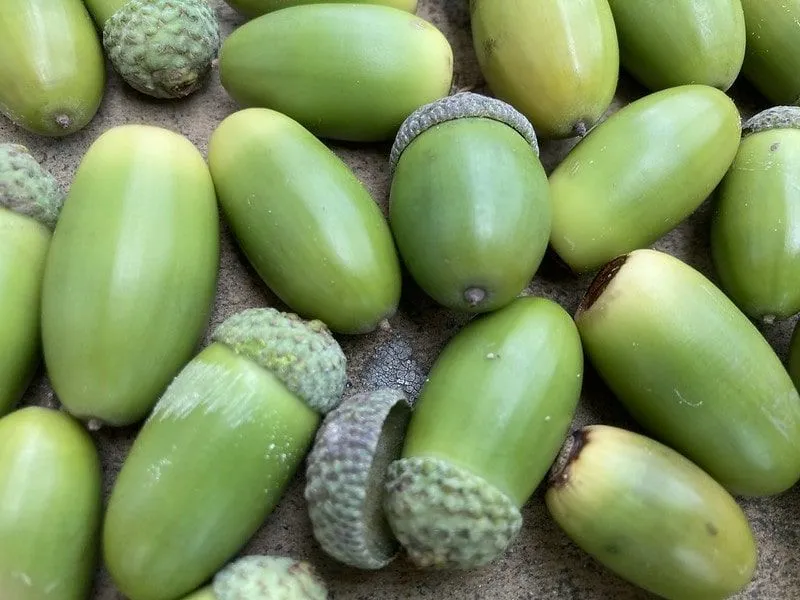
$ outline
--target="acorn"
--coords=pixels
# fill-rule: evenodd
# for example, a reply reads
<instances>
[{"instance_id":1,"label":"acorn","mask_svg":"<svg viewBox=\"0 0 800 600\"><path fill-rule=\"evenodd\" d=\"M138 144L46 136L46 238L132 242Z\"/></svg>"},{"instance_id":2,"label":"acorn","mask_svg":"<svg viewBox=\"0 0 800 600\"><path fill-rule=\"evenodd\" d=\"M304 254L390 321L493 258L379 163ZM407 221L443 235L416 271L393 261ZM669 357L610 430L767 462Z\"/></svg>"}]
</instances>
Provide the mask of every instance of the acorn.
<instances>
[{"instance_id":1,"label":"acorn","mask_svg":"<svg viewBox=\"0 0 800 600\"><path fill-rule=\"evenodd\" d=\"M0 417L10 411L21 399L41 362L40 313L42 280L53 229L61 211L64 195L52 174L43 168L24 146L7 143L0 145L0 312L4 317L0 324Z\"/></svg>"},{"instance_id":2,"label":"acorn","mask_svg":"<svg viewBox=\"0 0 800 600\"><path fill-rule=\"evenodd\" d=\"M722 288L749 317L767 322L790 317L800 311L800 247L795 241L800 238L800 124L800 108L792 106L777 106L760 112L746 122L743 129L743 138L733 163L717 190L715 208L710 231L712 257Z\"/></svg>"},{"instance_id":3,"label":"acorn","mask_svg":"<svg viewBox=\"0 0 800 600\"><path fill-rule=\"evenodd\" d=\"M397 555L399 548L383 513L384 489L388 465L399 457L412 406L403 392L389 388L381 388L351 396L326 415L307 460L305 496L315 539L327 554L349 566L364 569L379 569L389 564Z\"/></svg>"},{"instance_id":4,"label":"acorn","mask_svg":"<svg viewBox=\"0 0 800 600\"><path fill-rule=\"evenodd\" d=\"M697 270L669 254L644 248L616 258L599 272L574 317L588 358L607 385L638 423L653 437L685 455L734 494L745 496L767 496L786 491L800 479L800 397L776 352L746 315L718 288Z\"/></svg>"},{"instance_id":5,"label":"acorn","mask_svg":"<svg viewBox=\"0 0 800 600\"><path fill-rule=\"evenodd\" d=\"M540 162L536 134L528 120L506 102L473 93L459 93L420 108L405 121L394 142L390 159L393 176L390 194L390 224L402 259L419 286L437 302L453 310L472 312L486 312L507 305L527 286L542 261L550 235L551 210L546 172Z\"/></svg>"},{"instance_id":6,"label":"acorn","mask_svg":"<svg viewBox=\"0 0 800 600\"><path fill-rule=\"evenodd\" d=\"M493 95L509 103L526 116L542 138L565 138L585 135L610 107L617 86L619 70L619 49L614 20L607 0L550 0L546 2L512 2L497 0L470 0L470 19L473 44L480 68Z\"/></svg>"},{"instance_id":7,"label":"acorn","mask_svg":"<svg viewBox=\"0 0 800 600\"><path fill-rule=\"evenodd\" d=\"M244 546L273 510L310 449L322 416L339 404L346 380L344 353L321 321L305 321L294 315L269 308L253 308L232 314L213 331L211 344L194 357L168 387L138 435L112 489L104 524L103 543L105 562L116 586L131 600L175 600L202 585Z\"/></svg>"},{"instance_id":8,"label":"acorn","mask_svg":"<svg viewBox=\"0 0 800 600\"><path fill-rule=\"evenodd\" d=\"M479 316L469 323L449 341L434 364L416 402L399 459L389 465L384 508L391 529L414 565L443 569L465 569L485 565L501 556L515 539L522 524L520 510L545 476L566 436L580 396L583 372L583 356L579 337L572 318L556 302L543 298L522 296L500 310Z\"/></svg>"},{"instance_id":9,"label":"acorn","mask_svg":"<svg viewBox=\"0 0 800 600\"><path fill-rule=\"evenodd\" d=\"M608 118L575 146L549 176L553 218L550 243L557 255L577 274L594 271L621 254L649 246L674 228L698 208L722 179L734 159L741 136L741 119L737 107L724 92L706 85L685 85L652 93L629 104Z\"/></svg>"},{"instance_id":10,"label":"acorn","mask_svg":"<svg viewBox=\"0 0 800 600\"><path fill-rule=\"evenodd\" d=\"M674 450L645 436L611 426L591 425L577 430L568 438L551 472L545 497L546 506L556 522L577 545L613 572L639 587L668 600L723 600L744 589L752 579L757 565L757 548L753 533L745 514L730 494L703 470Z\"/></svg>"}]
</instances>

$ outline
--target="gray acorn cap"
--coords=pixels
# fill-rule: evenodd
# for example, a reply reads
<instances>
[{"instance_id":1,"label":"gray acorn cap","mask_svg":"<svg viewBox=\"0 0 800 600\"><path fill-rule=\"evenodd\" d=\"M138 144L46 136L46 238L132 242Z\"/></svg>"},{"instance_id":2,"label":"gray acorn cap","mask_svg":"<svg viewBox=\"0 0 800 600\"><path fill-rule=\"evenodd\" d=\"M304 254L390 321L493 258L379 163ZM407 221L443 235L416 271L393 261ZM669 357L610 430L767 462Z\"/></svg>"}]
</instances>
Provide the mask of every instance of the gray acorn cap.
<instances>
[{"instance_id":1,"label":"gray acorn cap","mask_svg":"<svg viewBox=\"0 0 800 600\"><path fill-rule=\"evenodd\" d=\"M283 556L252 555L240 558L230 563L216 574L212 583L212 590L218 600L326 600L329 596L326 586L310 563Z\"/></svg>"},{"instance_id":2,"label":"gray acorn cap","mask_svg":"<svg viewBox=\"0 0 800 600\"><path fill-rule=\"evenodd\" d=\"M52 230L56 225L64 200L64 195L53 175L43 168L23 145L3 142L0 146L0 206L36 220Z\"/></svg>"},{"instance_id":3,"label":"gray acorn cap","mask_svg":"<svg viewBox=\"0 0 800 600\"><path fill-rule=\"evenodd\" d=\"M326 416L317 434L314 446L308 456L305 495L315 538L326 553L343 563L359 569L379 569L387 565L399 552L399 544L393 535L383 512L383 498L388 465L400 455L411 412L411 403L401 391L387 387L349 397Z\"/></svg>"},{"instance_id":4,"label":"gray acorn cap","mask_svg":"<svg viewBox=\"0 0 800 600\"><path fill-rule=\"evenodd\" d=\"M769 130L778 129L800 129L800 107L796 106L775 106L760 112L756 114L746 121L742 128L742 135L745 136Z\"/></svg>"},{"instance_id":5,"label":"gray acorn cap","mask_svg":"<svg viewBox=\"0 0 800 600\"><path fill-rule=\"evenodd\" d=\"M527 118L509 104L498 99L471 92L461 92L438 100L418 108L403 122L396 136L390 155L390 169L394 171L402 153L414 139L429 129L444 122L464 118L489 118L505 124L516 130L530 145L538 157L539 153L538 140L533 126Z\"/></svg>"}]
</instances>

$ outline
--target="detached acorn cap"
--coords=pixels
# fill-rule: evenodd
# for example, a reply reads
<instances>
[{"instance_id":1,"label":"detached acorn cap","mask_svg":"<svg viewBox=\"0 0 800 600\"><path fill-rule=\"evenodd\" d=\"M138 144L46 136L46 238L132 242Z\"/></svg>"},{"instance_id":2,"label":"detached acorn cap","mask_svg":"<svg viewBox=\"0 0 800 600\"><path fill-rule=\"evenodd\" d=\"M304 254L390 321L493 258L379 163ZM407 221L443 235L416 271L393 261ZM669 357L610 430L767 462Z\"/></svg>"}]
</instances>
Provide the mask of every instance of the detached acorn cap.
<instances>
[{"instance_id":1,"label":"detached acorn cap","mask_svg":"<svg viewBox=\"0 0 800 600\"><path fill-rule=\"evenodd\" d=\"M392 529L414 563L420 567L467 569L484 565L502 555L521 529L522 517L516 504L503 492L482 478L445 460L429 457L413 457L397 460L390 466L385 510Z\"/></svg>"},{"instance_id":2,"label":"detached acorn cap","mask_svg":"<svg viewBox=\"0 0 800 600\"><path fill-rule=\"evenodd\" d=\"M749 135L769 130L778 129L800 129L800 107L796 106L775 106L760 112L754 115L743 124L742 131L743 137Z\"/></svg>"},{"instance_id":3,"label":"detached acorn cap","mask_svg":"<svg viewBox=\"0 0 800 600\"><path fill-rule=\"evenodd\" d=\"M103 45L109 58L115 69L132 88L156 98L180 98L191 94L201 86L211 68L211 64L218 53L220 45L219 25L215 13L206 0L131 0L108 19L103 29Z\"/></svg>"},{"instance_id":4,"label":"detached acorn cap","mask_svg":"<svg viewBox=\"0 0 800 600\"><path fill-rule=\"evenodd\" d=\"M10 143L2 143L0 147L0 206L36 220L52 230L56 225L64 200L64 195L54 177L40 165L24 146Z\"/></svg>"},{"instance_id":5,"label":"detached acorn cap","mask_svg":"<svg viewBox=\"0 0 800 600\"><path fill-rule=\"evenodd\" d=\"M411 412L411 403L401 391L383 388L349 397L327 415L317 433L314 446L308 457L305 496L315 537L324 551L341 562L353 567L364 569L379 569L387 565L400 550L383 513L383 499L388 465L399 456Z\"/></svg>"},{"instance_id":6,"label":"detached acorn cap","mask_svg":"<svg viewBox=\"0 0 800 600\"><path fill-rule=\"evenodd\" d=\"M435 126L445 122L463 118L489 118L505 124L517 131L532 147L538 157L539 151L537 138L534 128L528 119L509 104L496 98L470 92L461 92L438 100L418 108L403 122L396 136L390 155L390 169L394 171L403 152L418 136Z\"/></svg>"},{"instance_id":7,"label":"detached acorn cap","mask_svg":"<svg viewBox=\"0 0 800 600\"><path fill-rule=\"evenodd\" d=\"M305 401L308 406L322 414L326 413L340 403L346 381L346 358L340 346L324 323L318 320L307 321L295 314L282 312L272 308L254 308L241 311L229 317L214 330L211 340L224 344L240 355L245 356L276 375L289 390Z\"/></svg>"},{"instance_id":8,"label":"detached acorn cap","mask_svg":"<svg viewBox=\"0 0 800 600\"><path fill-rule=\"evenodd\" d=\"M320 578L311 564L288 557L261 555L254 555L240 558L229 564L216 574L212 583L212 590L218 600L327 600L328 592L325 584Z\"/></svg>"}]
</instances>

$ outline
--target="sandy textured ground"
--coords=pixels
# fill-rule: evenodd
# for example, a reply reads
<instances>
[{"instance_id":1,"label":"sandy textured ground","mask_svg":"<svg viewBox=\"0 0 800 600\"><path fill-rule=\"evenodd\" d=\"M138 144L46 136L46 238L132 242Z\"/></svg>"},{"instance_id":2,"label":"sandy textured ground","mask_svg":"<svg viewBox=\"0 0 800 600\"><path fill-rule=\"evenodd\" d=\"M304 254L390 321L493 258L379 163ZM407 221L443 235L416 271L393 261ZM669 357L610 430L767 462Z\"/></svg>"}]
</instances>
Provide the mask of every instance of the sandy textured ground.
<instances>
[{"instance_id":1,"label":"sandy textured ground","mask_svg":"<svg viewBox=\"0 0 800 600\"><path fill-rule=\"evenodd\" d=\"M418 572L401 559L380 572L366 573L346 568L324 556L313 540L302 497L302 478L299 474L278 508L242 553L283 553L312 561L329 583L335 600L398 599L420 600L517 599L567 598L574 600L610 598L628 600L648 597L596 564L572 544L549 519L539 491L524 509L525 526L506 556L489 567L467 573ZM55 141L34 137L0 119L0 140L26 144L44 165L54 172L66 190L84 152L101 132L122 123L151 123L183 133L205 153L211 130L237 107L220 85L216 72L203 90L184 102L156 102L132 91L110 72L107 92L100 111L88 128L66 139ZM392 322L393 333L380 332L357 338L339 338L349 358L349 379L351 391L381 384L397 386L415 395L437 352L466 319L437 308L407 281L400 313ZM800 491L794 490L777 497L743 503L758 536L760 559L756 580L739 598L768 599L800 598ZM214 325L235 311L252 306L280 305L251 271L224 232L222 270L213 321ZM458 87L483 85L471 46L467 0L420 0L420 14L442 28L454 47ZM708 203L690 219L655 246L670 251L712 276L707 249ZM336 147L337 151L367 186L385 211L388 192L388 147ZM549 296L573 312L590 280L573 278L548 258L528 291ZM599 422L634 427L589 369L576 424ZM136 430L104 431L95 436L103 460L106 491L111 487ZM792 321L763 330L784 359ZM746 116L762 106L748 86L737 84L732 92ZM544 144L542 156L548 171L566 154L572 142ZM49 404L55 400L43 375L32 387L25 403ZM103 570L99 570L94 600L121 599ZM220 0L215 2L225 36L243 21ZM644 91L623 77L612 112Z\"/></svg>"}]
</instances>

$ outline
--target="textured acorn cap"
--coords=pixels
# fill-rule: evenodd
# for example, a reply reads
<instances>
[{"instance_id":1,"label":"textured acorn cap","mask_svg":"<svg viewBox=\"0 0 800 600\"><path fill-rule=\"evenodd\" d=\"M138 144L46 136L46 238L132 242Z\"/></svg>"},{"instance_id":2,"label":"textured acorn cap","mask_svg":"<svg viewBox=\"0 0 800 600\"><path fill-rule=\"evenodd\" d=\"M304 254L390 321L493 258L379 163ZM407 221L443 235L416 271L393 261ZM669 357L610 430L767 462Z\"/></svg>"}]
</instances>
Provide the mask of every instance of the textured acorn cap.
<instances>
[{"instance_id":1,"label":"textured acorn cap","mask_svg":"<svg viewBox=\"0 0 800 600\"><path fill-rule=\"evenodd\" d=\"M212 334L212 340L224 344L240 355L247 357L277 376L289 390L304 400L309 407L323 414L337 406L341 400L346 380L346 358L341 348L324 323L318 320L307 321L295 314L282 312L272 308L253 308L238 312L221 323Z\"/></svg>"},{"instance_id":2,"label":"textured acorn cap","mask_svg":"<svg viewBox=\"0 0 800 600\"><path fill-rule=\"evenodd\" d=\"M418 136L435 126L448 121L465 118L483 118L492 119L505 124L517 131L531 146L538 157L539 151L537 138L534 128L528 119L509 104L498 99L470 92L461 92L438 100L418 108L403 122L395 138L390 156L390 166L393 173L403 152Z\"/></svg>"},{"instance_id":3,"label":"textured acorn cap","mask_svg":"<svg viewBox=\"0 0 800 600\"><path fill-rule=\"evenodd\" d=\"M508 496L484 479L446 461L430 457L413 457L396 460L389 468L385 509L388 520L396 536L414 563L420 567L467 569L482 566L502 555L521 529L522 518L518 508Z\"/></svg>"},{"instance_id":4,"label":"textured acorn cap","mask_svg":"<svg viewBox=\"0 0 800 600\"><path fill-rule=\"evenodd\" d=\"M217 600L326 600L328 596L326 585L319 577L312 565L306 562L280 556L254 555L240 558L229 564L216 574L212 583L212 588Z\"/></svg>"},{"instance_id":5,"label":"textured acorn cap","mask_svg":"<svg viewBox=\"0 0 800 600\"><path fill-rule=\"evenodd\" d=\"M40 165L24 146L10 143L1 143L0 148L0 206L36 220L52 230L55 226L64 201L64 195L54 177Z\"/></svg>"},{"instance_id":6,"label":"textured acorn cap","mask_svg":"<svg viewBox=\"0 0 800 600\"><path fill-rule=\"evenodd\" d=\"M210 70L212 62L218 53L220 45L219 25L214 11L205 0L130 0L107 21L103 29L103 44L109 58L115 69L132 88L156 98L179 98L189 95L200 87Z\"/></svg>"},{"instance_id":7,"label":"textured acorn cap","mask_svg":"<svg viewBox=\"0 0 800 600\"><path fill-rule=\"evenodd\" d=\"M800 107L796 106L775 106L760 112L754 115L744 123L742 130L742 135L744 136L775 129L800 129Z\"/></svg>"},{"instance_id":8,"label":"textured acorn cap","mask_svg":"<svg viewBox=\"0 0 800 600\"><path fill-rule=\"evenodd\" d=\"M379 569L387 565L397 554L399 547L383 514L383 499L388 465L399 456L411 412L411 403L401 391L384 388L350 396L326 416L317 434L314 446L308 457L305 494L314 535L323 550L336 559L350 566L363 569Z\"/></svg>"}]
</instances>

